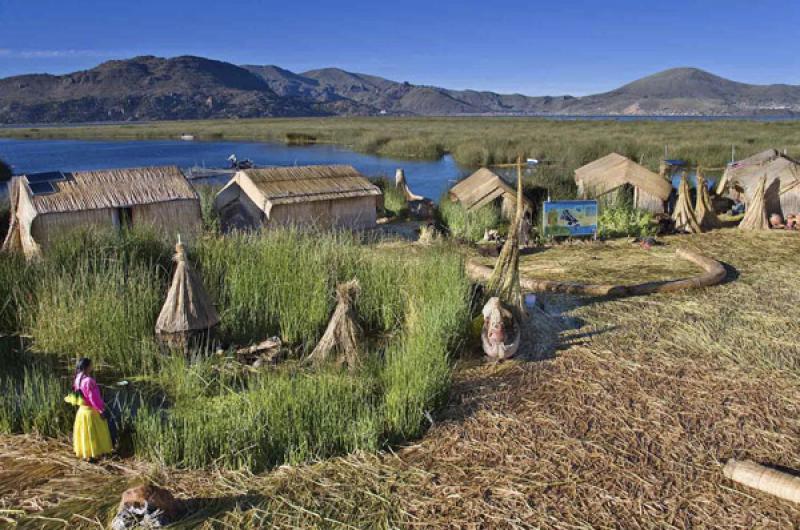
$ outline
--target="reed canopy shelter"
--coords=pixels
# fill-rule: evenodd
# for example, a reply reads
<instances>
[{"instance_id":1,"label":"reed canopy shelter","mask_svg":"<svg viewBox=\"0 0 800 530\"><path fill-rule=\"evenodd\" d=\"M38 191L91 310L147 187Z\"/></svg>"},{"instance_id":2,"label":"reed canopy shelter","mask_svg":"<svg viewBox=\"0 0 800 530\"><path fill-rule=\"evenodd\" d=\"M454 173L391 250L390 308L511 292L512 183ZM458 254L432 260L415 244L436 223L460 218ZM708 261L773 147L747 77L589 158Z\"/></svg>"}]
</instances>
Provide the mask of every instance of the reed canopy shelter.
<instances>
[{"instance_id":1,"label":"reed canopy shelter","mask_svg":"<svg viewBox=\"0 0 800 530\"><path fill-rule=\"evenodd\" d=\"M634 207L656 214L664 213L666 204L672 191L672 185L667 179L653 172L641 165L617 153L611 153L575 170L575 180L578 190L579 197L586 199L590 198L616 200L622 195L631 200Z\"/></svg>"},{"instance_id":2,"label":"reed canopy shelter","mask_svg":"<svg viewBox=\"0 0 800 530\"><path fill-rule=\"evenodd\" d=\"M499 204L503 218L509 220L514 220L516 208L516 189L491 170L484 168L480 168L472 174L455 184L449 191L449 197L451 201L459 203L468 211L473 211L490 204ZM533 211L533 203L523 196L523 211Z\"/></svg>"},{"instance_id":3,"label":"reed canopy shelter","mask_svg":"<svg viewBox=\"0 0 800 530\"><path fill-rule=\"evenodd\" d=\"M166 236L174 237L178 233L189 239L201 233L202 226L199 196L177 166L167 166L72 172L51 172L21 175L12 178L10 193L11 215L8 233L3 244L3 250L23 252L29 258L41 253L59 237L75 229L108 228L120 229L147 226Z\"/></svg>"},{"instance_id":4,"label":"reed canopy shelter","mask_svg":"<svg viewBox=\"0 0 800 530\"><path fill-rule=\"evenodd\" d=\"M383 196L381 190L353 167L346 165L323 165L249 169L238 171L215 198L215 207L219 214L224 230L251 229L263 226L317 226L327 228L363 229L376 226L377 208L382 205Z\"/></svg>"},{"instance_id":5,"label":"reed canopy shelter","mask_svg":"<svg viewBox=\"0 0 800 530\"><path fill-rule=\"evenodd\" d=\"M774 149L769 149L729 165L726 169L717 187L717 193L738 202L748 203L753 197L761 183L762 179L766 178L764 193L764 207L768 217L773 214L779 214L784 217L789 214L795 214L800 213L800 163Z\"/></svg>"}]
</instances>

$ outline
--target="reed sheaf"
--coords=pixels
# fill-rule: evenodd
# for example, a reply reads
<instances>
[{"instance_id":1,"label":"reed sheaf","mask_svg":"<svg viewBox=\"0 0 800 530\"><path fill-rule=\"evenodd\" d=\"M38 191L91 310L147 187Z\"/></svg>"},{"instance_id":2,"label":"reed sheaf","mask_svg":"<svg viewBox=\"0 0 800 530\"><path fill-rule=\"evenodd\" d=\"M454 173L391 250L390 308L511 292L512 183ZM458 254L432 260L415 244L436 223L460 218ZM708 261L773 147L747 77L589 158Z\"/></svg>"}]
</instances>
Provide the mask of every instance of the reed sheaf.
<instances>
[{"instance_id":1,"label":"reed sheaf","mask_svg":"<svg viewBox=\"0 0 800 530\"><path fill-rule=\"evenodd\" d=\"M0 325L4 334L28 336L24 348L10 347L5 355L17 369L0 368L0 388L19 397L0 399L0 432L35 432L53 436L69 432L69 409L61 402L69 382L69 368L78 356L91 356L101 368L98 376L108 384L125 378L134 384L120 400L138 405L121 407L119 420L130 434L136 455L183 467L219 466L257 470L284 463L321 458L360 449L370 450L420 434L448 391L453 356L459 347L469 320L471 289L460 254L442 244L409 252L363 244L349 233L314 233L288 229L222 237L210 234L189 248L192 259L223 319L216 334L223 345L247 345L277 334L289 348L288 360L272 369L254 373L233 362L230 356L200 350L189 357L164 354L154 338L154 324L171 274L170 245L147 233L78 233L58 242L43 260L28 264L11 256L0 256L1 286ZM300 362L321 337L334 306L336 285L357 277L362 290L355 307L364 335L364 360L354 372L327 365L313 368Z\"/></svg>"}]
</instances>

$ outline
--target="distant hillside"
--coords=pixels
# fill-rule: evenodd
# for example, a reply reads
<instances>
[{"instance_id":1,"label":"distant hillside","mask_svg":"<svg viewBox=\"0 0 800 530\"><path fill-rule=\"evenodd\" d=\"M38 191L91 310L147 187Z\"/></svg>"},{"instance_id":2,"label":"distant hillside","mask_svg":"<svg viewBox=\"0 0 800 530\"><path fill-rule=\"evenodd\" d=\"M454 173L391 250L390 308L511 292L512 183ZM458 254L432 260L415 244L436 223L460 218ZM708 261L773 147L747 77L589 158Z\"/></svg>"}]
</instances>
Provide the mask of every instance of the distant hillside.
<instances>
[{"instance_id":1,"label":"distant hillside","mask_svg":"<svg viewBox=\"0 0 800 530\"><path fill-rule=\"evenodd\" d=\"M800 112L800 86L784 85L754 85L736 82L717 76L696 68L677 68L664 71L635 81L610 92L575 99L567 108L570 113L640 114L691 115L734 115L791 114Z\"/></svg>"},{"instance_id":2,"label":"distant hillside","mask_svg":"<svg viewBox=\"0 0 800 530\"><path fill-rule=\"evenodd\" d=\"M457 90L392 81L380 77L330 68L295 73L277 66L237 65L198 57L184 56L169 59L146 57L106 62L90 70L60 76L41 74L17 76L0 80L0 123L41 123L278 116L353 115L712 115L742 116L772 114L800 114L800 85L752 85L731 81L695 68L675 68L643 78L606 93L582 97L560 96L529 96L469 90Z\"/></svg>"},{"instance_id":3,"label":"distant hillside","mask_svg":"<svg viewBox=\"0 0 800 530\"><path fill-rule=\"evenodd\" d=\"M0 79L0 123L29 123L176 119L308 115L319 114L312 104L277 96L263 80L245 69L228 63L196 57L180 57L165 59L147 56L104 63L90 70L59 76L42 74L26 75Z\"/></svg>"}]
</instances>

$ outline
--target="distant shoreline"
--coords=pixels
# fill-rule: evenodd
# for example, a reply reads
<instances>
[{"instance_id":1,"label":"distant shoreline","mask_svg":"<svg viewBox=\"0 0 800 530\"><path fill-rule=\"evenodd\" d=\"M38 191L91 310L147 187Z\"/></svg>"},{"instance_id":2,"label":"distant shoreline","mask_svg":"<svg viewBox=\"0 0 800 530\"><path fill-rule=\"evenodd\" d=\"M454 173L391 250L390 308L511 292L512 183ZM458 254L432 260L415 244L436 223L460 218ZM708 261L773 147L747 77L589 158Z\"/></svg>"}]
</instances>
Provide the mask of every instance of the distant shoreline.
<instances>
[{"instance_id":1,"label":"distant shoreline","mask_svg":"<svg viewBox=\"0 0 800 530\"><path fill-rule=\"evenodd\" d=\"M166 123L184 123L271 120L289 121L294 120L428 120L453 119L509 119L532 120L573 121L620 121L624 122L651 121L661 122L722 121L773 122L800 121L800 114L776 115L763 114L749 115L625 115L617 114L587 115L555 114L551 115L537 114L526 115L516 114L464 114L462 115L416 116L343 116L309 117L305 116L291 117L237 118L169 120L116 121L0 124L0 130L28 129L35 128L71 128L113 126L131 126Z\"/></svg>"},{"instance_id":2,"label":"distant shoreline","mask_svg":"<svg viewBox=\"0 0 800 530\"><path fill-rule=\"evenodd\" d=\"M670 157L687 159L708 167L723 167L732 157L741 158L768 148L786 149L790 156L800 158L800 119L780 120L726 118L722 119L661 117L657 119L550 117L332 117L328 118L275 118L108 123L61 126L0 128L0 138L36 140L180 140L185 134L197 141L235 141L270 142L294 146L302 138L302 145L326 144L344 148L360 153L405 160L438 160L448 153L463 167L489 166L511 162L521 155L553 161L548 170L555 182L563 182L575 168L610 152L614 151L641 162L656 171L666 149Z\"/></svg>"}]
</instances>

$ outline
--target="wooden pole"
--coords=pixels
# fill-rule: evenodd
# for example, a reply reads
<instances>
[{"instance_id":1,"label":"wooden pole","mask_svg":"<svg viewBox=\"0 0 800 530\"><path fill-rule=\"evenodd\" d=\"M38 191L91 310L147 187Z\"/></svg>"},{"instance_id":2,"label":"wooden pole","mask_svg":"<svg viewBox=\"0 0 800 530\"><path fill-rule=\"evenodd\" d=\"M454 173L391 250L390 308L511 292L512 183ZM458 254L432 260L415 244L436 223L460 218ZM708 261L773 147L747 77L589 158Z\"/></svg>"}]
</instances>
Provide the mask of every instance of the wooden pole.
<instances>
[{"instance_id":1,"label":"wooden pole","mask_svg":"<svg viewBox=\"0 0 800 530\"><path fill-rule=\"evenodd\" d=\"M800 503L800 477L792 475L748 461L738 461L731 458L724 467L723 472L726 477L741 484L795 503Z\"/></svg>"}]
</instances>

